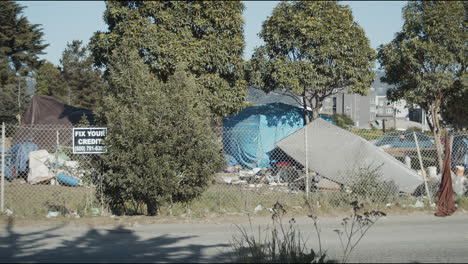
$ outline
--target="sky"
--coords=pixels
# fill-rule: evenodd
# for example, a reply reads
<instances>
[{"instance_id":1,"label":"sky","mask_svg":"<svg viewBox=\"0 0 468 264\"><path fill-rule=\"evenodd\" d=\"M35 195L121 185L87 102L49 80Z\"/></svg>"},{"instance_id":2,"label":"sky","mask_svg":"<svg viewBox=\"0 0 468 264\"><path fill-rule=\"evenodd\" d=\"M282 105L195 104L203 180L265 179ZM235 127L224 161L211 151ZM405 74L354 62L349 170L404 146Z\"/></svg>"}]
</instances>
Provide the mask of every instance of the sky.
<instances>
[{"instance_id":1,"label":"sky","mask_svg":"<svg viewBox=\"0 0 468 264\"><path fill-rule=\"evenodd\" d=\"M18 1L21 5L25 6L24 15L29 19L30 23L42 25L45 43L51 44L45 50L46 54L40 57L45 59L59 66L60 58L68 42L75 40L82 40L86 45L95 31L106 31L107 27L103 20L105 5L103 1ZM340 3L351 7L356 22L364 29L372 47L375 49L382 44L388 43L393 38L395 33L401 30L403 23L401 12L406 1L341 1ZM278 2L274 1L244 1L246 8L244 12L245 24L244 32L246 44L244 52L244 59L249 59L255 47L262 45L263 41L258 36L263 22L271 13Z\"/></svg>"}]
</instances>

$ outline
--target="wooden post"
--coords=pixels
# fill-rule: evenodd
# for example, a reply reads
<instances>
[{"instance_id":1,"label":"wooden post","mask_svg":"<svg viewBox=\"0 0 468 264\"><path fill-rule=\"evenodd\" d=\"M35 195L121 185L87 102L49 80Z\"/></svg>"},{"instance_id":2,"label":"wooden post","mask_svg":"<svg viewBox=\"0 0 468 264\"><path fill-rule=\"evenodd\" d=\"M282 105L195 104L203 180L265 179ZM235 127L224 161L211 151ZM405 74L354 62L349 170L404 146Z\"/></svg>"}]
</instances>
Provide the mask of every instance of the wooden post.
<instances>
[{"instance_id":1,"label":"wooden post","mask_svg":"<svg viewBox=\"0 0 468 264\"><path fill-rule=\"evenodd\" d=\"M310 195L310 188L309 184L310 184L309 178L309 174L308 157L308 128L307 130L308 125L306 125L304 130L305 136L305 167L306 173L306 195L307 201L309 201Z\"/></svg>"},{"instance_id":2,"label":"wooden post","mask_svg":"<svg viewBox=\"0 0 468 264\"><path fill-rule=\"evenodd\" d=\"M6 124L2 123L2 142L1 161L1 185L0 208L0 212L3 213L4 211L4 188L5 168L5 125Z\"/></svg>"},{"instance_id":3,"label":"wooden post","mask_svg":"<svg viewBox=\"0 0 468 264\"><path fill-rule=\"evenodd\" d=\"M418 155L420 166L422 173L422 174L424 181L425 186L426 194L430 202L431 201L432 203L432 197L431 195L428 187L426 174L424 169L421 155L419 146L417 137L415 132L413 132L413 134L416 145Z\"/></svg>"}]
</instances>

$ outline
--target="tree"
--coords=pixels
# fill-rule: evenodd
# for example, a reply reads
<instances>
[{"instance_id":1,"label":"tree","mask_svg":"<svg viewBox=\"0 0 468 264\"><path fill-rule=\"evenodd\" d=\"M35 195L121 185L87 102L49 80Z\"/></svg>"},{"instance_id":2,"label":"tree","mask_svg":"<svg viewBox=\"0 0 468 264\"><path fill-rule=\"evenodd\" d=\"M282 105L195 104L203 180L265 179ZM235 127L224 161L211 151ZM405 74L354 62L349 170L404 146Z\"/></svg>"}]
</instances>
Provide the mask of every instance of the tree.
<instances>
[{"instance_id":1,"label":"tree","mask_svg":"<svg viewBox=\"0 0 468 264\"><path fill-rule=\"evenodd\" d=\"M106 67L110 64L110 56L125 42L129 48L136 50L155 76L162 81L167 81L169 77L173 75L179 63L185 63L189 72L193 74L200 88L198 93L202 95L203 101L215 116L220 117L233 113L241 109L245 100L247 85L243 77L243 50L245 45L243 35L243 28L244 22L242 16L244 5L239 1L108 1L106 5L104 18L108 26L108 32L96 32L91 41L91 48L97 66Z\"/></svg>"},{"instance_id":2,"label":"tree","mask_svg":"<svg viewBox=\"0 0 468 264\"><path fill-rule=\"evenodd\" d=\"M62 74L68 86L68 89L65 102L66 102L70 105L90 109L94 109L101 95L105 85L101 71L97 69L93 66L93 60L88 47L82 44L82 41L74 40L70 43L67 43L67 46L63 53L60 63L62 64Z\"/></svg>"},{"instance_id":3,"label":"tree","mask_svg":"<svg viewBox=\"0 0 468 264\"><path fill-rule=\"evenodd\" d=\"M393 100L404 99L410 103L418 105L428 113L427 120L434 137L438 154L439 168L443 168L442 149L440 138L442 131L440 115L443 107L452 95L462 95L466 88L466 62L467 47L466 40L467 6L466 2L420 1L411 1L403 9L404 24L402 30L396 34L394 39L389 43L380 47L378 54L380 63L385 72L385 76L380 79L385 82L393 85L396 87L388 91L388 97Z\"/></svg>"},{"instance_id":4,"label":"tree","mask_svg":"<svg viewBox=\"0 0 468 264\"><path fill-rule=\"evenodd\" d=\"M193 76L178 68L172 76L165 83L159 80L152 74L137 53L126 48L121 52L115 53L109 69L109 80L110 88L105 97L102 106L98 108L99 116L109 129L106 141L108 153L102 156L106 172L104 180L104 191L115 213L125 209L125 201L142 201L146 204L149 215L156 215L160 204L170 200L186 202L198 196L208 185L215 172L219 171L223 163L221 148L209 126L208 111L196 93L199 88Z\"/></svg>"},{"instance_id":5,"label":"tree","mask_svg":"<svg viewBox=\"0 0 468 264\"><path fill-rule=\"evenodd\" d=\"M59 68L55 66L50 62L46 62L41 66L37 72L36 77L36 90L35 94L52 96L65 102L66 100L68 88L66 83Z\"/></svg>"},{"instance_id":6,"label":"tree","mask_svg":"<svg viewBox=\"0 0 468 264\"><path fill-rule=\"evenodd\" d=\"M457 93L449 95L445 103L442 107L442 116L443 120L452 125L455 129L460 130L465 129L463 128L468 128L468 105L466 101L468 97L468 89L462 89L461 94L457 94Z\"/></svg>"},{"instance_id":7,"label":"tree","mask_svg":"<svg viewBox=\"0 0 468 264\"><path fill-rule=\"evenodd\" d=\"M309 105L313 110L313 119L317 118L324 99L343 90L365 95L376 75L372 70L375 58L375 51L371 48L363 30L353 19L352 13L349 7L330 1L286 1L280 3L274 9L271 17L267 18L259 35L263 38L265 44L257 48L249 62L247 74L251 84L260 87L268 92L277 89L283 90L286 94L302 96L302 103L304 107L305 121L309 123L309 117L306 110Z\"/></svg>"},{"instance_id":8,"label":"tree","mask_svg":"<svg viewBox=\"0 0 468 264\"><path fill-rule=\"evenodd\" d=\"M12 1L2 1L0 4L0 117L2 121L13 122L23 111L28 99L26 91L26 76L31 76L36 69L43 63L38 57L49 44L43 44L43 34L42 30L38 24L30 24L26 17L22 15L24 7Z\"/></svg>"}]
</instances>

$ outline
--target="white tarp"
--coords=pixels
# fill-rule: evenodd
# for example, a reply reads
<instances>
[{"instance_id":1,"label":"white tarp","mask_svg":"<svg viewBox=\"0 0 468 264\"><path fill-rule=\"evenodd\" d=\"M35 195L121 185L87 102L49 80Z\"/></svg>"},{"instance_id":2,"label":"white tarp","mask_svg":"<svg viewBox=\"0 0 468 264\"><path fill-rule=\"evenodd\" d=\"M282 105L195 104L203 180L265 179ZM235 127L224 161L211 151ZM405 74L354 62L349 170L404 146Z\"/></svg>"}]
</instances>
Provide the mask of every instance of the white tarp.
<instances>
[{"instance_id":1,"label":"white tarp","mask_svg":"<svg viewBox=\"0 0 468 264\"><path fill-rule=\"evenodd\" d=\"M392 181L398 186L400 191L411 193L423 182L422 177L399 161L383 150L375 146L366 140L350 132L340 128L319 118L307 125L307 132L308 150L307 157L309 169L314 171L331 180L343 184L349 184L350 175L352 171L362 168L379 168L379 173L381 174L384 181ZM304 166L306 161L305 144L305 133L306 127L304 127L287 137L277 142L276 145L291 157Z\"/></svg>"},{"instance_id":2,"label":"white tarp","mask_svg":"<svg viewBox=\"0 0 468 264\"><path fill-rule=\"evenodd\" d=\"M49 168L50 161L51 157L47 150L39 150L37 151L33 151L29 153L29 165L28 182L32 184L36 184L44 181L49 180L55 177L55 175Z\"/></svg>"}]
</instances>

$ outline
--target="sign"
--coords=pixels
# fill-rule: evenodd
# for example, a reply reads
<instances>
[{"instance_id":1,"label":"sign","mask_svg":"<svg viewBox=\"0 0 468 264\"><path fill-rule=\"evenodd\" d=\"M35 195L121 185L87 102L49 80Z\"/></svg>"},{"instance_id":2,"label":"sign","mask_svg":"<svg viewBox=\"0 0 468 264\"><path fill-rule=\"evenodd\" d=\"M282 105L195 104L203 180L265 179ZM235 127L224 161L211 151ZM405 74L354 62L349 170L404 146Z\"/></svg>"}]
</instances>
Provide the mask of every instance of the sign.
<instances>
[{"instance_id":1,"label":"sign","mask_svg":"<svg viewBox=\"0 0 468 264\"><path fill-rule=\"evenodd\" d=\"M73 128L73 154L93 154L106 153L106 149L103 143L103 141L107 133L107 128Z\"/></svg>"}]
</instances>

